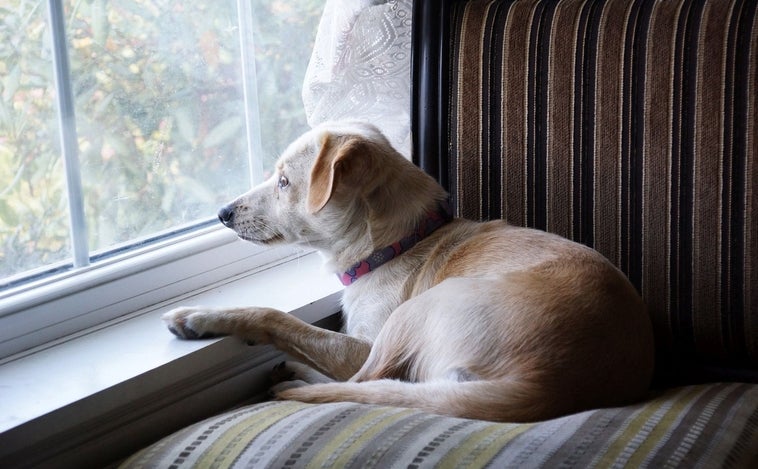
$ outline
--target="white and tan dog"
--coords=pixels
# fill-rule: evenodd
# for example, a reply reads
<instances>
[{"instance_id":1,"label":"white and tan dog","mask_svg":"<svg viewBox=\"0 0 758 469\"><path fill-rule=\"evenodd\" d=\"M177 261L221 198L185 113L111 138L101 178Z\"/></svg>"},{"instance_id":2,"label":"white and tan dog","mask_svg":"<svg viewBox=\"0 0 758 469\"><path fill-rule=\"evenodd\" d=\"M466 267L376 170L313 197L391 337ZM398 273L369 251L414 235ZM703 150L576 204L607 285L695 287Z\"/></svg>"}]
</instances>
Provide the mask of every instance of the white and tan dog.
<instances>
[{"instance_id":1,"label":"white and tan dog","mask_svg":"<svg viewBox=\"0 0 758 469\"><path fill-rule=\"evenodd\" d=\"M276 175L220 210L218 217L242 239L262 244L293 243L319 248L346 285L343 296L345 334L314 327L280 311L259 307L216 309L199 307L179 308L163 316L171 331L183 339L232 334L256 343L273 345L338 382L321 382L298 387L281 386L277 397L308 402L348 401L418 408L440 414L499 421L536 421L590 408L623 405L644 397L654 368L651 324L641 299L624 275L593 249L541 231L510 226L501 220L483 223L450 218L446 208L447 194L435 181L396 152L375 126L359 123L325 124L303 135L288 148L276 164Z\"/></svg>"}]
</instances>

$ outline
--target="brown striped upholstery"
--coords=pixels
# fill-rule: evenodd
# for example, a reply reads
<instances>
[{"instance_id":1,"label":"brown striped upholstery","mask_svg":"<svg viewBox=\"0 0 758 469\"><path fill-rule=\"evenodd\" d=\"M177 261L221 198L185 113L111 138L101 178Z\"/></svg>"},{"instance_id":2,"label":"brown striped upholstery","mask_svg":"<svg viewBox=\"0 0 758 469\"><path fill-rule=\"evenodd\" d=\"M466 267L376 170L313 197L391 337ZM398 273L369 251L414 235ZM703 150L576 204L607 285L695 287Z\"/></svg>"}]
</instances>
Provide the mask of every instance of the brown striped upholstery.
<instances>
[{"instance_id":1,"label":"brown striped upholstery","mask_svg":"<svg viewBox=\"0 0 758 469\"><path fill-rule=\"evenodd\" d=\"M758 369L758 222L758 136L758 24L755 0L573 0L551 1L527 0L452 1L428 8L426 21L440 22L438 8L443 8L448 41L440 46L440 99L437 148L417 142L415 152L439 151L431 167L443 174L460 216L476 219L504 218L511 223L548 230L596 248L627 274L648 304L663 357L696 355L708 363ZM417 121L415 136L426 136Z\"/></svg>"},{"instance_id":2,"label":"brown striped upholstery","mask_svg":"<svg viewBox=\"0 0 758 469\"><path fill-rule=\"evenodd\" d=\"M504 424L437 416L410 409L386 408L348 403L313 405L290 402L274 402L238 409L189 427L136 454L123 464L121 468L244 468L285 467L342 468L438 467L459 468L484 467L574 467L578 468L599 467L694 467L696 463L705 468L729 467L748 468L758 463L758 412L758 387L738 384L715 384L672 389L651 398L648 404L585 412L537 424Z\"/></svg>"}]
</instances>

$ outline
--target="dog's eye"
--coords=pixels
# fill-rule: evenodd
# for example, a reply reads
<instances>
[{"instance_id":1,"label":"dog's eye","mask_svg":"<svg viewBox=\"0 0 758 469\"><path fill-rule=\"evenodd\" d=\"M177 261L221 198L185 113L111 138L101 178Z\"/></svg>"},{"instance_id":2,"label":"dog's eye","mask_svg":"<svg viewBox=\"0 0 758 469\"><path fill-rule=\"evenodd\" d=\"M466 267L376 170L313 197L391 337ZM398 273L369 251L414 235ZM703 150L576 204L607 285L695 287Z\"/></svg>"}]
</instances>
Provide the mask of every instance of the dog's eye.
<instances>
[{"instance_id":1,"label":"dog's eye","mask_svg":"<svg viewBox=\"0 0 758 469\"><path fill-rule=\"evenodd\" d=\"M281 175L278 181L278 186L281 190L289 185L289 181L286 177L286 176Z\"/></svg>"}]
</instances>

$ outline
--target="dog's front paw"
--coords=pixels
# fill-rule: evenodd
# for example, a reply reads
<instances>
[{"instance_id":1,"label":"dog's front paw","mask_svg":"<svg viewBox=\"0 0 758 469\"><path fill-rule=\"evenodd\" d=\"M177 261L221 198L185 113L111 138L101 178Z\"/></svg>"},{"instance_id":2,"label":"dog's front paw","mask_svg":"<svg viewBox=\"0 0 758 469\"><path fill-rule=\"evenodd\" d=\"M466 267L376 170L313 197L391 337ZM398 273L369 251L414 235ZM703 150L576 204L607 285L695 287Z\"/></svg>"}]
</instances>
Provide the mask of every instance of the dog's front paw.
<instances>
[{"instance_id":1,"label":"dog's front paw","mask_svg":"<svg viewBox=\"0 0 758 469\"><path fill-rule=\"evenodd\" d=\"M223 334L214 331L214 324L217 313L207 308L197 307L180 307L163 314L162 319L166 324L170 332L182 339L194 340L215 337Z\"/></svg>"}]
</instances>

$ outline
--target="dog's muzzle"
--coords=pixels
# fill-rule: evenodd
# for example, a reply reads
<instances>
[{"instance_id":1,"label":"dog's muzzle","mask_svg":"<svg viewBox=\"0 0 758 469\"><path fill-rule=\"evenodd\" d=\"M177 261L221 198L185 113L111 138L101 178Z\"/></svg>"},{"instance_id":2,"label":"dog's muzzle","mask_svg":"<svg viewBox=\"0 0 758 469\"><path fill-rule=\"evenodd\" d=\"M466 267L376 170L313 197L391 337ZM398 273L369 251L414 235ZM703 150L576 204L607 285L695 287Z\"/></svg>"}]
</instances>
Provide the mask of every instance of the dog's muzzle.
<instances>
[{"instance_id":1,"label":"dog's muzzle","mask_svg":"<svg viewBox=\"0 0 758 469\"><path fill-rule=\"evenodd\" d=\"M222 224L229 228L232 228L234 224L234 209L229 205L222 207L218 212L218 217Z\"/></svg>"}]
</instances>

